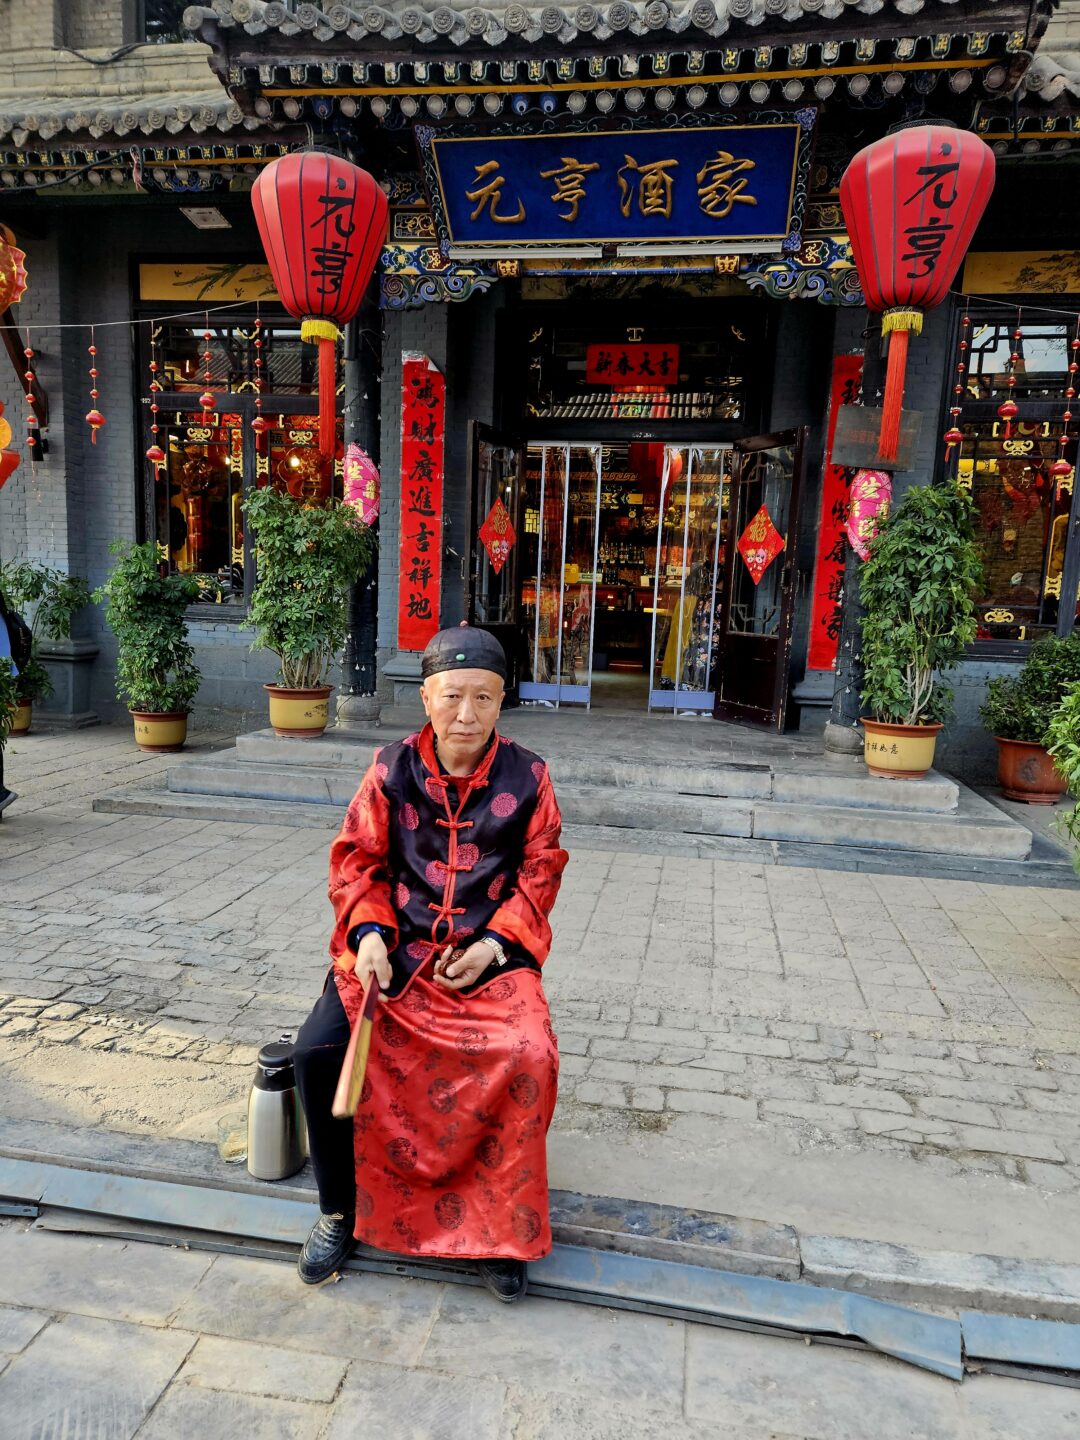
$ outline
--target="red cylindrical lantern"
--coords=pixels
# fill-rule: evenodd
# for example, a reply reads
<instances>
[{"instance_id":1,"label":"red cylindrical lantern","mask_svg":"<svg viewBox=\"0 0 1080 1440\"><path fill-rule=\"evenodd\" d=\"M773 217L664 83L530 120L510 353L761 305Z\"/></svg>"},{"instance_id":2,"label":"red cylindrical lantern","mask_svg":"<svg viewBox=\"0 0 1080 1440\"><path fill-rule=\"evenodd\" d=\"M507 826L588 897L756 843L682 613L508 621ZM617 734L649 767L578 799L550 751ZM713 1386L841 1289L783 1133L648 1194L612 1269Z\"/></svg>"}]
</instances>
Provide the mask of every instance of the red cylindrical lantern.
<instances>
[{"instance_id":1,"label":"red cylindrical lantern","mask_svg":"<svg viewBox=\"0 0 1080 1440\"><path fill-rule=\"evenodd\" d=\"M387 233L388 211L386 196L370 174L338 156L323 152L307 151L290 154L271 163L261 173L252 188L252 201L259 232L281 301L289 313L302 321L301 338L320 345L319 382L320 450L331 458L335 449L335 343L340 336L339 328L356 314L375 267Z\"/></svg>"},{"instance_id":2,"label":"red cylindrical lantern","mask_svg":"<svg viewBox=\"0 0 1080 1440\"><path fill-rule=\"evenodd\" d=\"M840 183L840 199L866 304L873 311L883 312L882 330L890 339L880 442L881 458L894 461L897 454L909 334L922 332L923 313L945 299L984 211L995 182L995 157L990 147L973 134L943 125L917 125L884 138L859 151L849 164Z\"/></svg>"}]
</instances>

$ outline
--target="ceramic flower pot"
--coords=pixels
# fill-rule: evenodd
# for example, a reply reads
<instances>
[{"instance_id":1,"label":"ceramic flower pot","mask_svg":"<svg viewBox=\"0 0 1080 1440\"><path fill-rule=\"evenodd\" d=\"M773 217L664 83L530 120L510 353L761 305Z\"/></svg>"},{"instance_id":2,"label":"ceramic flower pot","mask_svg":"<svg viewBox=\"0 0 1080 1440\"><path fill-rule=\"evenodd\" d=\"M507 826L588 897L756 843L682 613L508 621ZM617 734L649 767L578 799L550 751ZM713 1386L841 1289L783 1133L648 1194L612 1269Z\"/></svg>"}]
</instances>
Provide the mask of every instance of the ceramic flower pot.
<instances>
[{"instance_id":1,"label":"ceramic flower pot","mask_svg":"<svg viewBox=\"0 0 1080 1440\"><path fill-rule=\"evenodd\" d=\"M143 712L132 710L135 739L140 750L149 753L173 753L181 750L186 740L188 716L183 712L171 713Z\"/></svg>"},{"instance_id":2,"label":"ceramic flower pot","mask_svg":"<svg viewBox=\"0 0 1080 1440\"><path fill-rule=\"evenodd\" d=\"M329 719L329 697L334 687L328 685L302 689L290 689L280 686L267 684L263 687L268 691L271 725L278 736L296 738L316 738L324 732Z\"/></svg>"},{"instance_id":3,"label":"ceramic flower pot","mask_svg":"<svg viewBox=\"0 0 1080 1440\"><path fill-rule=\"evenodd\" d=\"M1046 749L1040 744L995 737L998 748L998 780L1004 794L1008 798L1033 804L1054 804L1065 794L1067 785Z\"/></svg>"},{"instance_id":4,"label":"ceramic flower pot","mask_svg":"<svg viewBox=\"0 0 1080 1440\"><path fill-rule=\"evenodd\" d=\"M864 730L864 757L870 773L884 778L917 780L923 778L933 766L937 736L943 727L940 723L910 726L864 718L860 721Z\"/></svg>"},{"instance_id":5,"label":"ceramic flower pot","mask_svg":"<svg viewBox=\"0 0 1080 1440\"><path fill-rule=\"evenodd\" d=\"M15 708L14 717L10 733L13 737L24 735L30 730L32 714L32 700L20 700Z\"/></svg>"}]
</instances>

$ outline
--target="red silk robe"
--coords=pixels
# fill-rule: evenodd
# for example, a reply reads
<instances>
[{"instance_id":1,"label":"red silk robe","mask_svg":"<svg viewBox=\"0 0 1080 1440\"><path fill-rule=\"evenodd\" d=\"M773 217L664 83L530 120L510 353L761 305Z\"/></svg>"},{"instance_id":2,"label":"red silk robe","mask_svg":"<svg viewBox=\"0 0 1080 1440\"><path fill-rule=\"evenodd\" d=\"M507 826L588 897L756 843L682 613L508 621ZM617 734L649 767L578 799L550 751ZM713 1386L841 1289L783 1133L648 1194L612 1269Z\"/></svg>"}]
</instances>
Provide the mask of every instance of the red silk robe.
<instances>
[{"instance_id":1,"label":"red silk robe","mask_svg":"<svg viewBox=\"0 0 1080 1440\"><path fill-rule=\"evenodd\" d=\"M384 927L394 979L378 1012L355 1130L358 1240L392 1252L468 1258L538 1259L550 1249L545 1138L556 1100L558 1053L539 973L552 942L548 920L568 857L559 844L561 820L545 763L512 741L497 736L473 776L454 778L441 773L429 725L421 734L377 752L330 850L330 895L336 917L330 955L342 956L351 927L373 921ZM467 992L450 992L432 981L433 960L449 945L463 947L490 930L507 940L508 965L492 965ZM351 1022L358 1012L362 992L353 974L336 967L335 980Z\"/></svg>"}]
</instances>

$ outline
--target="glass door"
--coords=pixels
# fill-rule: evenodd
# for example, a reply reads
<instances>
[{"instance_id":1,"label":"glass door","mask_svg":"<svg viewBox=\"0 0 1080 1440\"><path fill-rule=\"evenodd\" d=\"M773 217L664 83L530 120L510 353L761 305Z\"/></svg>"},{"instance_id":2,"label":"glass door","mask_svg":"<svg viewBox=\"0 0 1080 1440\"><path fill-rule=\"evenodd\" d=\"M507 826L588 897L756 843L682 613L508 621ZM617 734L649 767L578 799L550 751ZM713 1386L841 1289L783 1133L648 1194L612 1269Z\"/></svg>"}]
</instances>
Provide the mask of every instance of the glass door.
<instances>
[{"instance_id":1,"label":"glass door","mask_svg":"<svg viewBox=\"0 0 1080 1440\"><path fill-rule=\"evenodd\" d=\"M506 704L515 705L519 699L518 687L524 662L520 620L521 499L523 448L516 439L501 434L475 420L470 426L470 460L466 512L470 518L463 572L467 577L467 615L470 624L491 632L501 642L507 659Z\"/></svg>"},{"instance_id":2,"label":"glass door","mask_svg":"<svg viewBox=\"0 0 1080 1440\"><path fill-rule=\"evenodd\" d=\"M795 563L805 438L805 428L736 442L730 506L730 543L727 548L726 586L719 628L718 669L714 715L720 719L754 722L782 730L785 716L795 593Z\"/></svg>"},{"instance_id":3,"label":"glass door","mask_svg":"<svg viewBox=\"0 0 1080 1440\"><path fill-rule=\"evenodd\" d=\"M725 567L731 471L731 446L693 447L668 446L664 451L653 580L649 708L679 712L712 712L715 700L720 614Z\"/></svg>"},{"instance_id":4,"label":"glass door","mask_svg":"<svg viewBox=\"0 0 1080 1440\"><path fill-rule=\"evenodd\" d=\"M588 706L591 698L593 635L596 603L598 524L602 471L602 447L552 444L529 446L526 451L521 504L520 615L526 650L526 664L519 690L521 700L557 706L568 703Z\"/></svg>"}]
</instances>

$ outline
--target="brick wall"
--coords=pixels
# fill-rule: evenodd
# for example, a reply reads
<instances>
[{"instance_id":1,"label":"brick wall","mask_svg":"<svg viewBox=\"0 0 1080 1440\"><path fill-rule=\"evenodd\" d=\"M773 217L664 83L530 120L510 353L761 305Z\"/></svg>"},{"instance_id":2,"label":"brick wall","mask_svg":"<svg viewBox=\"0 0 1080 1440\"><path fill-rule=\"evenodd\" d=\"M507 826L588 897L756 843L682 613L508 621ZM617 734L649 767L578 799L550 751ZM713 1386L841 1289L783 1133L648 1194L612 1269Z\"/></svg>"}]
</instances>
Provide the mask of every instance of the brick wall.
<instances>
[{"instance_id":1,"label":"brick wall","mask_svg":"<svg viewBox=\"0 0 1080 1440\"><path fill-rule=\"evenodd\" d=\"M1040 49L1052 55L1058 55L1067 50L1080 48L1080 0L1062 0L1059 7L1051 19L1040 45Z\"/></svg>"}]
</instances>

